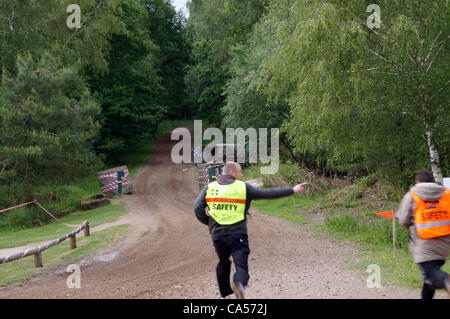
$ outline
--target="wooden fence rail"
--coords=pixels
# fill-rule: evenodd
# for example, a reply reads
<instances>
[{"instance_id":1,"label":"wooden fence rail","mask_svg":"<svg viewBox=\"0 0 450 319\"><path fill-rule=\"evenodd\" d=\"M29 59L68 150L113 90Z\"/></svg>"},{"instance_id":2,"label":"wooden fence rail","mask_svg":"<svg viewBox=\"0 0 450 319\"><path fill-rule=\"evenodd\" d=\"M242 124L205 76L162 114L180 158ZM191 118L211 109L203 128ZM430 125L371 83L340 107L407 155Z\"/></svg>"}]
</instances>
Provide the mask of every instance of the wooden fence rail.
<instances>
[{"instance_id":1,"label":"wooden fence rail","mask_svg":"<svg viewBox=\"0 0 450 319\"><path fill-rule=\"evenodd\" d=\"M29 256L34 255L35 257L35 267L43 267L42 261L42 257L41 252L45 250L62 242L68 238L70 238L70 248L75 250L76 246L76 234L80 232L80 231L84 229L84 235L89 237L90 233L89 221L84 221L78 228L71 232L61 237L51 241L41 246L31 249L9 256L4 257L0 257L0 264L13 261L19 259Z\"/></svg>"}]
</instances>

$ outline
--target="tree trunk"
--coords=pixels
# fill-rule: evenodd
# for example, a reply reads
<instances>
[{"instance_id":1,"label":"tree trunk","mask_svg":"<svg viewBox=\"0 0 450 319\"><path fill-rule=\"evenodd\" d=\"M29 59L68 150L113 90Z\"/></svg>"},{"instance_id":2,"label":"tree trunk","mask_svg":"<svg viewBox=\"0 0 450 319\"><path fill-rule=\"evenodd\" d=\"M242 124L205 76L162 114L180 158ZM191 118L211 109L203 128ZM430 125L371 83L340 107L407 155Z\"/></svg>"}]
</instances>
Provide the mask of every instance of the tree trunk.
<instances>
[{"instance_id":1,"label":"tree trunk","mask_svg":"<svg viewBox=\"0 0 450 319\"><path fill-rule=\"evenodd\" d=\"M443 185L443 175L440 167L439 158L439 154L435 143L433 137L433 131L427 128L426 134L427 138L428 145L430 158L430 162L432 170L433 175L435 180L437 184Z\"/></svg>"},{"instance_id":2,"label":"tree trunk","mask_svg":"<svg viewBox=\"0 0 450 319\"><path fill-rule=\"evenodd\" d=\"M282 144L286 146L289 151L291 156L293 160L297 163L299 162L298 158L295 156L293 151L291 147L284 137L280 133L280 137Z\"/></svg>"}]
</instances>

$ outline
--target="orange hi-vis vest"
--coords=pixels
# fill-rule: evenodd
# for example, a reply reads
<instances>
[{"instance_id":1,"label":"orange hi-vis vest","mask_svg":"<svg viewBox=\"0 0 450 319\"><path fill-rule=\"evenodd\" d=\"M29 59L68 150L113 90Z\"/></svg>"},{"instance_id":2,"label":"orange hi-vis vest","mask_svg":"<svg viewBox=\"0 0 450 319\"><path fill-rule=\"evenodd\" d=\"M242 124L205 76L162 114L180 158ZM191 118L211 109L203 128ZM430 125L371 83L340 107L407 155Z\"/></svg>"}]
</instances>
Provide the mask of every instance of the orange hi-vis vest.
<instances>
[{"instance_id":1,"label":"orange hi-vis vest","mask_svg":"<svg viewBox=\"0 0 450 319\"><path fill-rule=\"evenodd\" d=\"M416 208L414 214L416 229L418 236L423 239L429 239L443 236L450 235L450 190L447 188L442 196L440 197L438 202L432 202L426 201L419 197L411 189L410 192L416 203Z\"/></svg>"}]
</instances>

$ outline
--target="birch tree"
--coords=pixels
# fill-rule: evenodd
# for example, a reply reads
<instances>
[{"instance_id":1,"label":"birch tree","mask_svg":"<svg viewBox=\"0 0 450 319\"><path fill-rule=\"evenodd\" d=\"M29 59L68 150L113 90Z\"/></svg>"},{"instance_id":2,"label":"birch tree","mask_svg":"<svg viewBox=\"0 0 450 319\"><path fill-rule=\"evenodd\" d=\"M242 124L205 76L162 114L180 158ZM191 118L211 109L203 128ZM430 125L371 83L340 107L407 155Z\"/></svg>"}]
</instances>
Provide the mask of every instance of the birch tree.
<instances>
[{"instance_id":1,"label":"birch tree","mask_svg":"<svg viewBox=\"0 0 450 319\"><path fill-rule=\"evenodd\" d=\"M446 149L437 145L448 141L450 112L448 103L449 63L449 39L450 35L448 27L449 16L448 1L387 1L380 3L381 22L379 27L370 27L361 23L357 25L361 32L368 32L364 40L356 43L355 48L360 53L366 69L372 69L366 72L366 76L377 79L381 88L385 91L384 96L397 103L396 113L412 119L419 134L414 137L418 143L426 143L428 150L429 165L437 182L443 184L443 175L440 159L440 151ZM362 20L361 1L336 1L335 5L340 7L344 14L348 12L350 17L357 23ZM369 6L370 0L363 4Z\"/></svg>"},{"instance_id":2,"label":"birch tree","mask_svg":"<svg viewBox=\"0 0 450 319\"><path fill-rule=\"evenodd\" d=\"M290 118L284 122L284 130L289 136L297 153L315 156L315 160L331 169L358 174L366 172L379 172L391 178L409 180L415 170L426 166L432 169L437 182L442 182L443 174L448 173L449 139L448 75L449 71L448 38L448 1L383 1L380 5L380 27L369 27L367 22L371 13L366 10L372 1L342 1L334 0L317 2L302 0L293 1L279 0L271 4L268 15L282 17L287 15L288 26L276 28L276 45L272 53L263 59L259 68L264 90L268 97L284 99L290 105Z\"/></svg>"}]
</instances>

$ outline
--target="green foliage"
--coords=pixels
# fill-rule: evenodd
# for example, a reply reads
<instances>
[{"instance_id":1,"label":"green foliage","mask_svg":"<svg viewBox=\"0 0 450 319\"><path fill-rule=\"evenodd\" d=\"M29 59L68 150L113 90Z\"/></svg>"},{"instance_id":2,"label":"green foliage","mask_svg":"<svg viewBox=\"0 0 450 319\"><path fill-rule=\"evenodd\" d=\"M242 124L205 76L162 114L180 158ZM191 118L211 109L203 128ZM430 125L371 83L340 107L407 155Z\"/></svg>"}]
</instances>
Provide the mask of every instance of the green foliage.
<instances>
[{"instance_id":1,"label":"green foliage","mask_svg":"<svg viewBox=\"0 0 450 319\"><path fill-rule=\"evenodd\" d=\"M177 14L168 0L150 0L138 2L131 0L121 0L117 6L116 15L122 26L120 30L113 33L109 42L111 48L107 57L108 68L109 72L103 75L91 75L90 83L94 95L102 108L102 113L99 119L102 124L101 140L97 147L97 151L106 153L110 157L114 157L114 152L126 150L126 144L131 143L136 136L141 137L150 136L155 133L159 123L164 117L181 117L183 113L183 69L187 57L182 28L183 17Z\"/></svg>"},{"instance_id":2,"label":"green foliage","mask_svg":"<svg viewBox=\"0 0 450 319\"><path fill-rule=\"evenodd\" d=\"M97 140L100 127L96 119L100 113L100 107L91 99L84 75L84 69L99 74L108 71L105 56L109 49L109 34L120 29L120 23L114 16L115 5L113 0L83 0L77 3L81 6L82 29L69 29L66 25L66 20L69 15L66 10L71 1L37 1L25 0L23 1L0 1L0 8L0 133L0 192L0 207L6 207L35 198L41 198L41 190L48 185L59 185L71 182L101 167L101 162L93 150L93 145ZM45 221L45 216L39 216L39 220Z\"/></svg>"},{"instance_id":3,"label":"green foliage","mask_svg":"<svg viewBox=\"0 0 450 319\"><path fill-rule=\"evenodd\" d=\"M325 221L325 226L327 230L336 232L348 238L376 246L383 246L387 247L392 246L393 231L392 222L391 220L373 215L367 216L362 215L357 217L349 214L326 216ZM405 251L408 251L409 239L409 231L397 223L396 232L396 247Z\"/></svg>"},{"instance_id":4,"label":"green foliage","mask_svg":"<svg viewBox=\"0 0 450 319\"><path fill-rule=\"evenodd\" d=\"M33 227L42 225L49 220L50 217L46 213L41 210L34 207L28 208L21 208L1 214L0 217L0 231L5 229L9 232L19 231L19 230Z\"/></svg>"},{"instance_id":5,"label":"green foliage","mask_svg":"<svg viewBox=\"0 0 450 319\"><path fill-rule=\"evenodd\" d=\"M3 182L0 187L2 194L8 194L0 198L0 205L5 206L29 199L33 195L31 191L35 185L51 182L68 183L72 178L81 176L100 166L99 160L93 151L92 144L97 137L99 126L95 119L100 111L98 105L94 103L76 65L69 67L62 65L59 59L46 52L41 59L35 59L28 55L18 58L16 78L3 74L3 85L0 89L0 171Z\"/></svg>"},{"instance_id":6,"label":"green foliage","mask_svg":"<svg viewBox=\"0 0 450 319\"><path fill-rule=\"evenodd\" d=\"M265 78L260 69L261 64L264 59L272 54L277 42L276 36L277 36L276 30L284 25L285 21L277 16L266 14L255 24L247 42L245 45L238 45L233 48L231 52L230 74L231 78L227 83L226 94L227 102L223 109L224 118L222 123L224 127L244 127L242 128L255 127L279 128L284 120L289 119L289 105L282 99L269 97L264 90L264 84ZM285 144L286 140L282 137L281 142Z\"/></svg>"},{"instance_id":7,"label":"green foliage","mask_svg":"<svg viewBox=\"0 0 450 319\"><path fill-rule=\"evenodd\" d=\"M52 0L44 1L23 0L19 1L0 1L0 60L1 66L12 74L16 74L16 62L17 55L29 52L37 59L49 49L62 60L63 65L77 63L88 68L94 72L103 73L107 71L105 56L109 49L108 38L111 32L120 28L120 24L114 14L116 0L81 0L77 2L81 9L82 28L78 29L69 29L66 25L66 21L69 15L65 9L74 1L66 0ZM4 71L0 70L0 75Z\"/></svg>"},{"instance_id":8,"label":"green foliage","mask_svg":"<svg viewBox=\"0 0 450 319\"><path fill-rule=\"evenodd\" d=\"M167 116L172 119L187 118L191 115L189 108L185 103L184 90L185 86L184 82L185 68L188 61L190 50L185 37L185 18L181 13L177 13L169 0L144 0L140 2L146 7L148 13L148 17L145 22L145 27L148 31L153 42L158 45L158 50L155 54L160 67L159 74L162 80L162 86L166 89L165 93L161 98L167 108Z\"/></svg>"},{"instance_id":9,"label":"green foliage","mask_svg":"<svg viewBox=\"0 0 450 319\"><path fill-rule=\"evenodd\" d=\"M193 125L193 120L163 120L159 125L156 135L145 137L136 138L131 142L127 146L123 151L119 151L110 156L106 163L108 167L114 167L122 165L127 165L131 176L134 177L139 168L146 163L155 150L157 138L168 131L177 127Z\"/></svg>"},{"instance_id":10,"label":"green foliage","mask_svg":"<svg viewBox=\"0 0 450 319\"><path fill-rule=\"evenodd\" d=\"M183 70L188 51L184 46L184 17L176 13L169 0L81 0L77 2L81 9L81 28L69 29L65 23L70 14L65 10L72 1L46 0L0 1L0 193L0 207L6 207L35 198L43 201L51 211L72 210L79 206L79 198L98 188L98 182L86 176L103 167L100 159L133 146L135 140L152 138L164 116L178 114L183 108ZM46 223L45 216L37 216L29 221L34 225L38 219ZM83 186L67 186L83 180ZM14 225L28 222L17 220ZM117 160L117 156L106 160Z\"/></svg>"},{"instance_id":11,"label":"green foliage","mask_svg":"<svg viewBox=\"0 0 450 319\"><path fill-rule=\"evenodd\" d=\"M449 116L447 83L449 70L447 25L449 12L445 1L422 2L418 1L385 2L381 5L382 23L379 29L368 29L366 22L370 14L366 10L371 1L332 1L318 2L303 0L276 0L271 2L266 13L254 27L248 42L234 50L230 69L232 78L227 82L224 123L228 126L251 125L282 125L282 131L290 139L283 144L291 147L294 157L307 167L318 168L323 172L356 175L378 173L391 180L400 180L406 185L416 169L440 165L445 177L449 170L448 120ZM440 163L432 159L433 147L440 156ZM427 142L426 133L431 137Z\"/></svg>"},{"instance_id":12,"label":"green foliage","mask_svg":"<svg viewBox=\"0 0 450 319\"><path fill-rule=\"evenodd\" d=\"M227 1L219 0L192 0L189 4L190 15L187 24L187 35L189 42L193 43L192 49L191 62L186 75L186 80L188 103L195 106L198 113L211 122L218 123L222 117L221 110L225 103L224 93L226 86L226 82L229 78L230 53L234 46L244 43L253 26L260 18L264 12L267 1L263 0L253 0L249 1L231 0Z\"/></svg>"},{"instance_id":13,"label":"green foliage","mask_svg":"<svg viewBox=\"0 0 450 319\"><path fill-rule=\"evenodd\" d=\"M143 26L147 18L147 12L143 6L133 1L121 1L117 11L118 17L123 24L122 31L113 34L110 41L111 49L108 56L108 73L102 76L93 76L90 81L94 96L103 109L99 119L102 124L101 141L97 146L97 150L104 153L110 154L124 149L126 144L136 136L147 136L155 133L159 123L165 114L165 107L160 103L164 90L161 84L161 78L158 74L155 53L157 49L150 38L148 32Z\"/></svg>"}]
</instances>

